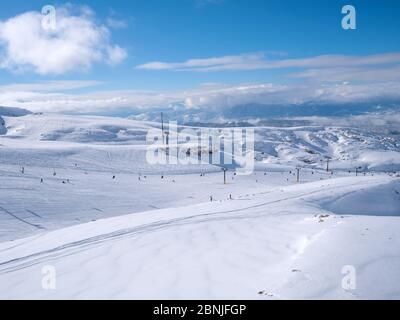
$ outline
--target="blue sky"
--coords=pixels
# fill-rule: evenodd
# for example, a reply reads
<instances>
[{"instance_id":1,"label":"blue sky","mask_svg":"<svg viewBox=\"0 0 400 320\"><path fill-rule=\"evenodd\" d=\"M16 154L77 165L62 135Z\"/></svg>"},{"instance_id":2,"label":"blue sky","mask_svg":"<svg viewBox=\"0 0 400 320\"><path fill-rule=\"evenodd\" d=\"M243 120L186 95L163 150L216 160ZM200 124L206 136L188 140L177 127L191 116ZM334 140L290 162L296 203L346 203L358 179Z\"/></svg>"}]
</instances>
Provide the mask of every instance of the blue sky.
<instances>
[{"instance_id":1,"label":"blue sky","mask_svg":"<svg viewBox=\"0 0 400 320\"><path fill-rule=\"evenodd\" d=\"M50 42L61 35L38 35L38 41L45 39L49 46L33 50L35 57L26 53L31 50L15 41L19 28L12 24L12 19L28 12L40 12L43 5L49 4L59 8L65 8L65 2L52 2L15 0L0 3L0 60L0 87L0 104L8 103L20 106L19 102L37 98L49 91L57 95L67 91L69 95L105 97L106 92L130 91L129 96L120 96L123 106L129 104L147 105L144 95L135 100L132 96L135 91L174 95L164 102L186 100L186 91L208 95L203 85L229 88L251 84L258 93L259 85L272 84L278 88L288 85L297 86L308 80L317 91L317 83L350 81L355 84L363 81L365 71L376 71L385 78L392 68L399 66L400 58L388 58L384 55L400 53L400 1L394 0L306 0L302 1L286 0L128 0L73 2L73 6L69 5L65 17L78 16L91 22L90 28L106 28L108 33L105 39L95 40L84 54L88 54L87 60L79 61L81 54L77 57L59 58L67 67L44 67L51 56L45 50L54 46ZM320 75L318 56L334 56L339 55L344 59L356 57L383 56L384 63L366 62L356 67L351 76L344 73L343 69L352 67L352 60L339 64L329 61L323 62L323 67L331 71L327 74ZM357 9L357 30L343 30L341 26L342 6L352 4ZM17 97L7 92L14 84L25 84L24 91L36 93ZM53 90L32 89L27 85L48 82L58 83ZM110 63L109 47L124 52ZM6 35L1 35L1 22L12 30ZM390 73L384 89L398 79ZM341 74L328 79L334 68L340 68ZM11 49L17 50L21 46L21 56L18 61ZM80 13L86 6L91 9L90 15ZM62 87L66 82L78 84L71 90L70 86ZM303 66L303 59L318 59ZM217 63L221 67L216 68L211 59L219 59ZM164 103L161 98L148 105ZM154 67L154 63L162 64L162 68ZM229 89L223 98L229 99ZM37 105L37 100L33 100L31 105ZM318 77L314 75L317 67ZM12 92L19 91L12 87Z\"/></svg>"}]
</instances>

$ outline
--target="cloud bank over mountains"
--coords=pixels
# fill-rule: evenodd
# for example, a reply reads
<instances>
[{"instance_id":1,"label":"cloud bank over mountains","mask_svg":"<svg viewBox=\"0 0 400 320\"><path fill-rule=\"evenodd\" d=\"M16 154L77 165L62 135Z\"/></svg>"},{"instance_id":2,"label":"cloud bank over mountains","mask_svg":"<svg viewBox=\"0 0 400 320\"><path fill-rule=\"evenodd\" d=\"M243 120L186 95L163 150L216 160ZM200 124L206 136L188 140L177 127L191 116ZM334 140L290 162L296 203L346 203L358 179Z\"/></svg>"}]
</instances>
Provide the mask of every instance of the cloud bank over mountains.
<instances>
[{"instance_id":1,"label":"cloud bank over mountains","mask_svg":"<svg viewBox=\"0 0 400 320\"><path fill-rule=\"evenodd\" d=\"M197 91L186 97L183 102L189 107L211 106L225 108L247 105L261 105L267 108L271 106L275 107L300 106L314 110L309 106L315 106L319 107L341 105L366 105L378 108L382 105L400 106L400 53L393 52L380 54L359 56L349 55L323 55L311 57L291 59L286 57L271 58L273 54L266 55L262 53L245 54L201 59L190 59L183 62L174 63L158 61L149 62L135 67L141 70L164 72L176 72L207 73L237 71L248 72L262 70L279 70L279 77L275 83L261 84L250 84L222 87L216 89ZM282 110L283 115L288 113Z\"/></svg>"},{"instance_id":2,"label":"cloud bank over mountains","mask_svg":"<svg viewBox=\"0 0 400 320\"><path fill-rule=\"evenodd\" d=\"M0 105L24 108L36 112L45 112L117 114L123 110L137 114L163 110L172 114L176 109L178 114L202 115L200 120L205 121L208 114L210 118L218 115L229 114L238 118L248 115L258 116L271 114L270 110L274 110L273 114L280 114L276 110L282 110L282 115L287 115L291 109L306 110L313 112L321 112L329 108L353 108L355 113L359 112L356 107L368 106L368 110L393 107L398 108L400 100L400 82L365 83L297 84L250 84L234 85L210 84L189 90L165 92L143 92L131 90L119 91L102 91L97 88L101 83L93 81L64 81L62 82L51 82L0 86ZM78 88L85 88L86 93L73 93ZM240 113L237 107L244 107Z\"/></svg>"},{"instance_id":3,"label":"cloud bank over mountains","mask_svg":"<svg viewBox=\"0 0 400 320\"><path fill-rule=\"evenodd\" d=\"M10 83L0 86L0 105L27 109L34 112L109 114L133 113L144 118L163 110L181 118L189 116L194 120L224 119L228 116L239 119L272 115L297 115L334 113L334 109L357 113L374 110L400 108L400 52L391 52L369 55L346 55L330 54L291 58L288 53L270 51L187 59L183 61L171 62L163 60L146 62L129 68L133 77L151 74L182 72L192 80L201 73L222 73L228 82L230 72L240 72L251 79L252 72L262 71L274 73L267 82L241 83L239 79L234 83L209 83L170 91L111 90L117 87L112 81L118 82L118 76L107 82L96 80L98 73L91 74L89 80L70 80L74 75L91 70L98 71L93 66L100 64L117 65L129 57L127 51L112 41L112 31L129 27L127 21L110 16L102 24L90 7L69 5L57 7L56 28L49 30L42 26L43 13L30 11L0 21L0 67L1 71L19 75L27 73L34 76L31 83ZM221 0L200 0L202 4L221 4Z\"/></svg>"}]
</instances>

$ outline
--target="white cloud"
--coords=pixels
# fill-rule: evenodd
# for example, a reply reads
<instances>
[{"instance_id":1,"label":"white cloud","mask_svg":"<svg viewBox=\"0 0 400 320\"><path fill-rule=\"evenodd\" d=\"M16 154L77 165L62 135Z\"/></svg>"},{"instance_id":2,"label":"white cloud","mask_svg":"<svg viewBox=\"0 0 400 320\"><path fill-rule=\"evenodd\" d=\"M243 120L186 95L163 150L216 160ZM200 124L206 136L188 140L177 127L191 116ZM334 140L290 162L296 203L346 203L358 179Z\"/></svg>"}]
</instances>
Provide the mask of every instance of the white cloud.
<instances>
[{"instance_id":1,"label":"white cloud","mask_svg":"<svg viewBox=\"0 0 400 320\"><path fill-rule=\"evenodd\" d=\"M390 66L371 67L361 68L355 68L351 67L345 68L341 67L337 68L330 68L310 69L304 70L306 71L291 74L290 77L295 78L299 78L317 81L333 82L348 81L378 82L389 81L400 81L400 65L392 65Z\"/></svg>"},{"instance_id":2,"label":"white cloud","mask_svg":"<svg viewBox=\"0 0 400 320\"><path fill-rule=\"evenodd\" d=\"M211 84L190 90L170 92L109 91L94 91L82 94L65 93L66 88L80 85L72 83L55 83L51 85L53 90L43 89L37 84L32 85L24 84L22 88L17 85L9 85L13 90L7 89L7 87L0 87L0 105L25 108L35 112L78 112L82 113L109 112L124 108L129 109L140 109L144 112L161 107L166 108L178 105L187 110L214 111L218 112L237 105L254 104L270 105L274 106L278 105L327 104L336 103L340 104L351 103L361 103L375 101L400 101L400 82L395 82L353 84L349 83L331 84L293 84L281 85L268 83L264 84L223 85Z\"/></svg>"},{"instance_id":3,"label":"white cloud","mask_svg":"<svg viewBox=\"0 0 400 320\"><path fill-rule=\"evenodd\" d=\"M172 63L157 61L151 62L137 66L136 69L155 70L168 70L191 71L216 71L228 68L232 70L237 70L242 68L246 65L248 68L255 67L263 62L263 54L259 53L253 54L246 54L234 56L235 55L229 56L217 57L201 59L191 59L184 62L176 63Z\"/></svg>"},{"instance_id":4,"label":"white cloud","mask_svg":"<svg viewBox=\"0 0 400 320\"><path fill-rule=\"evenodd\" d=\"M114 65L118 64L124 61L127 57L127 52L123 49L120 47L116 45L112 46L108 46L107 48L107 52L108 56L107 60L109 64Z\"/></svg>"},{"instance_id":5,"label":"white cloud","mask_svg":"<svg viewBox=\"0 0 400 320\"><path fill-rule=\"evenodd\" d=\"M13 92L44 92L65 91L84 88L93 87L98 85L103 84L103 82L97 81L92 81L74 80L72 81L47 81L32 83L21 83L5 85L0 85L0 93Z\"/></svg>"},{"instance_id":6,"label":"white cloud","mask_svg":"<svg viewBox=\"0 0 400 320\"><path fill-rule=\"evenodd\" d=\"M109 29L95 21L93 12L87 7L81 7L78 13L72 13L71 6L57 7L56 24L55 30L46 29L42 27L42 14L38 12L28 12L0 22L0 67L15 71L31 70L40 75L59 75L78 70L88 70L94 63L105 62L112 64L119 63L126 58L125 50L110 42L111 35Z\"/></svg>"},{"instance_id":7,"label":"white cloud","mask_svg":"<svg viewBox=\"0 0 400 320\"><path fill-rule=\"evenodd\" d=\"M107 20L107 24L110 28L115 29L124 29L128 27L128 25L127 21L119 19L117 19L109 17Z\"/></svg>"},{"instance_id":8,"label":"white cloud","mask_svg":"<svg viewBox=\"0 0 400 320\"><path fill-rule=\"evenodd\" d=\"M169 70L184 71L207 72L238 70L261 70L274 69L297 68L321 68L344 67L360 67L400 63L400 53L389 53L376 55L360 56L334 55L324 55L307 58L291 59L267 59L263 53L255 53L253 54L247 54L228 56L199 59L192 59L182 62L174 63L155 61L140 65L136 67L137 69L154 70Z\"/></svg>"}]
</instances>

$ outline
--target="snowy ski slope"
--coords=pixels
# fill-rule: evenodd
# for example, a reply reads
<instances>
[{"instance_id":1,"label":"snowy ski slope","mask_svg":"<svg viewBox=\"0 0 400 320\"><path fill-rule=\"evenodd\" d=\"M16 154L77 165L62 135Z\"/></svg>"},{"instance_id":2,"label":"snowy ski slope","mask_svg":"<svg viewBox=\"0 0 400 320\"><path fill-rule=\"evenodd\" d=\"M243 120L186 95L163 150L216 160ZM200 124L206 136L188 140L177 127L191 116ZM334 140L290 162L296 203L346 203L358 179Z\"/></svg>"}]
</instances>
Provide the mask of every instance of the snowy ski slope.
<instances>
[{"instance_id":1,"label":"snowy ski slope","mask_svg":"<svg viewBox=\"0 0 400 320\"><path fill-rule=\"evenodd\" d=\"M381 136L356 128L331 127L255 128L256 169L251 176L237 176L228 171L228 184L224 186L221 168L210 165L152 166L146 162L146 132L159 124L117 118L31 114L16 117L2 114L5 123L0 138L0 298L73 299L98 298L142 299L147 298L242 298L246 299L327 298L331 299L400 298L400 185L397 173L400 169L400 143L396 138ZM57 271L57 290L43 290L42 285L42 267L53 265ZM357 269L357 289L345 290L342 286L342 268L349 265ZM330 167L334 172L325 172L326 156L331 157ZM296 183L295 167L301 167L300 183ZM355 167L362 167L357 177Z\"/></svg>"}]
</instances>

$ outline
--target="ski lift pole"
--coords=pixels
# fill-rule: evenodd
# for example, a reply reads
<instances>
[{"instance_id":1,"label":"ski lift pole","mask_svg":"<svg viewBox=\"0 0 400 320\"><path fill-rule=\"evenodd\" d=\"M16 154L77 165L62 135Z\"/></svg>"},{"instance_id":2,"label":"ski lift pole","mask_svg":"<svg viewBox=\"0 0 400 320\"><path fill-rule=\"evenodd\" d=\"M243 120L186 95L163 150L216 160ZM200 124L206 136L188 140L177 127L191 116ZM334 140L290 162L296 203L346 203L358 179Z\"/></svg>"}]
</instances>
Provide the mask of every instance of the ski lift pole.
<instances>
[{"instance_id":1,"label":"ski lift pole","mask_svg":"<svg viewBox=\"0 0 400 320\"><path fill-rule=\"evenodd\" d=\"M162 136L163 144L165 143L164 132L164 125L163 112L161 112L161 124Z\"/></svg>"},{"instance_id":2,"label":"ski lift pole","mask_svg":"<svg viewBox=\"0 0 400 320\"><path fill-rule=\"evenodd\" d=\"M229 170L226 168L221 169L223 170L224 174L224 185L228 184L227 183L226 176L226 172Z\"/></svg>"}]
</instances>

